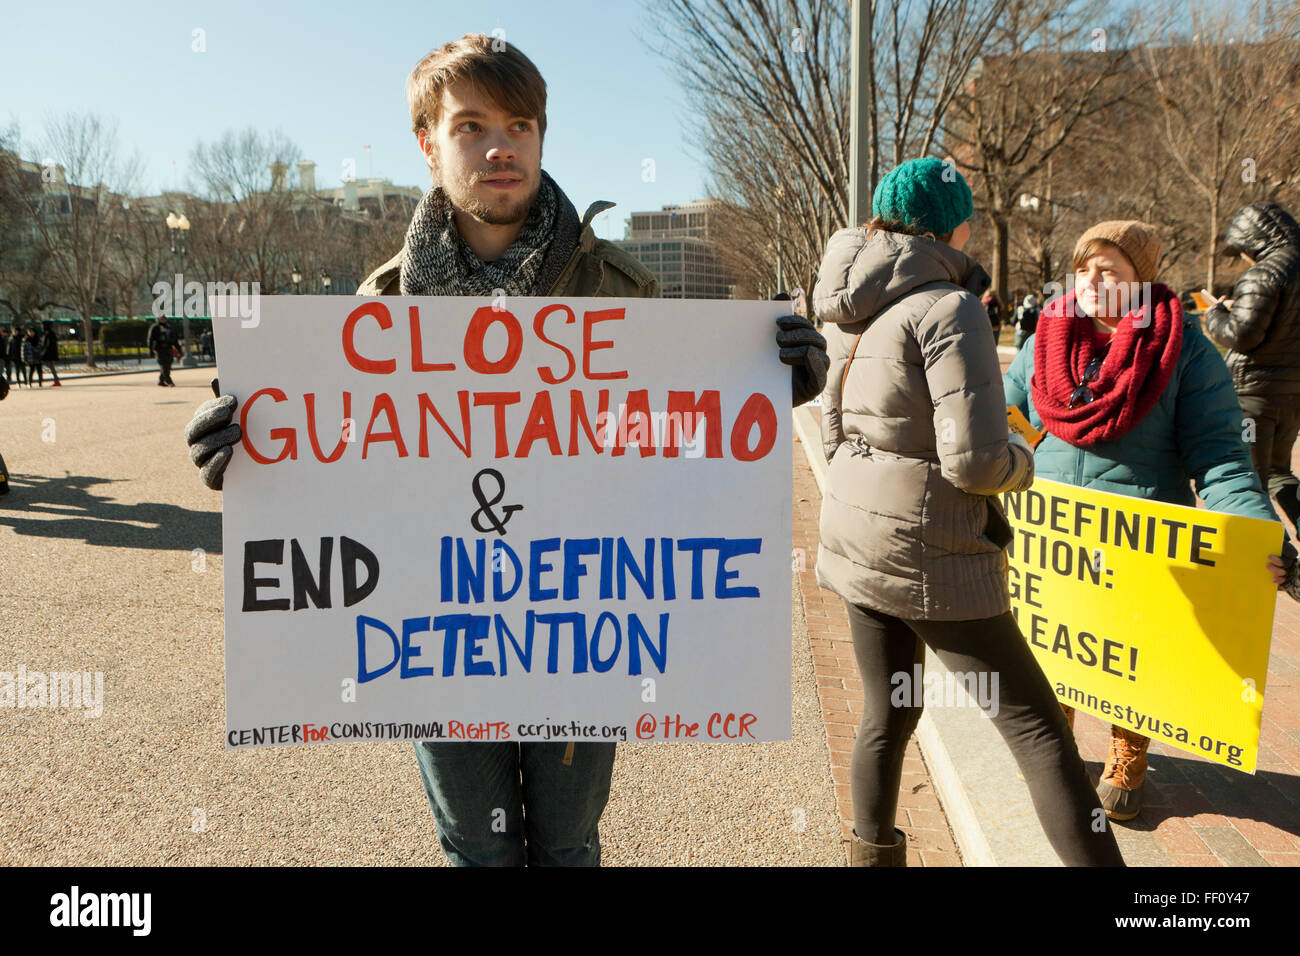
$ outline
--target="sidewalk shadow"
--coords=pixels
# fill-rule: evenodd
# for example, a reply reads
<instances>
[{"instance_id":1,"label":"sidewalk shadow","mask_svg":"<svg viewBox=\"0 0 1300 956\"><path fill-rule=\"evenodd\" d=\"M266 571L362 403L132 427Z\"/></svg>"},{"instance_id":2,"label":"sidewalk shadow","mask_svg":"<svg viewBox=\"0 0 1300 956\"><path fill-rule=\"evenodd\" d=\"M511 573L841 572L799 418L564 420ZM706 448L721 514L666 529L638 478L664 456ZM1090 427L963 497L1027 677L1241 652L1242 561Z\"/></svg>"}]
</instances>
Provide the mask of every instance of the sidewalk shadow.
<instances>
[{"instance_id":1,"label":"sidewalk shadow","mask_svg":"<svg viewBox=\"0 0 1300 956\"><path fill-rule=\"evenodd\" d=\"M190 551L199 547L209 554L222 554L221 516L219 512L196 511L165 503L149 502L122 504L89 491L92 486L126 480L91 476L53 476L10 474L10 495L0 498L0 526L9 526L19 535L34 537L80 539L91 545L162 550ZM49 517L28 518L30 513Z\"/></svg>"},{"instance_id":2,"label":"sidewalk shadow","mask_svg":"<svg viewBox=\"0 0 1300 956\"><path fill-rule=\"evenodd\" d=\"M1300 777L1283 773L1257 770L1253 776L1208 762L1159 754L1150 754L1141 815L1130 821L1117 821L1117 825L1138 831L1153 832L1165 819L1192 817L1202 814L1216 814L1232 818L1252 820L1300 837ZM1100 762L1084 761L1094 785L1105 767Z\"/></svg>"}]
</instances>

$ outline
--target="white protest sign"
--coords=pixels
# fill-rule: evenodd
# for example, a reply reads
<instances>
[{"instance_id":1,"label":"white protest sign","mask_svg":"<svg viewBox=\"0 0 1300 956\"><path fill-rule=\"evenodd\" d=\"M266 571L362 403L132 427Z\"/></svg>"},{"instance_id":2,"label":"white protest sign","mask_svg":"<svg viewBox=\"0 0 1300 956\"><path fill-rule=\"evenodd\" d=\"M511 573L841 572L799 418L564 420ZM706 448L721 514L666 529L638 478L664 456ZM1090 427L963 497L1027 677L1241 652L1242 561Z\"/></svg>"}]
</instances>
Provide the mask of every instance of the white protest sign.
<instances>
[{"instance_id":1,"label":"white protest sign","mask_svg":"<svg viewBox=\"0 0 1300 956\"><path fill-rule=\"evenodd\" d=\"M693 300L406 297L264 296L255 323L213 303L221 391L236 395L243 436L226 471L223 494L228 747L395 740L624 740L767 741L790 738L791 372L778 360L774 337L780 303Z\"/></svg>"}]
</instances>

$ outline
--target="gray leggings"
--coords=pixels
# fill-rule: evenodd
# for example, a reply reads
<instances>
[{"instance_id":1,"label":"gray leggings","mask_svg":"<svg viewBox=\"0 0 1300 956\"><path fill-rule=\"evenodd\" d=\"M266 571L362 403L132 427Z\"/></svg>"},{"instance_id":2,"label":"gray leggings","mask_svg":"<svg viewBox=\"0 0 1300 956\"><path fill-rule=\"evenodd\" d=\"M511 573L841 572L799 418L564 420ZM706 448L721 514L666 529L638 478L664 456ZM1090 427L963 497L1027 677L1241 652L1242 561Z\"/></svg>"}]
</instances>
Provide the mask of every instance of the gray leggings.
<instances>
[{"instance_id":1,"label":"gray leggings","mask_svg":"<svg viewBox=\"0 0 1300 956\"><path fill-rule=\"evenodd\" d=\"M1010 612L988 619L964 621L907 621L845 602L864 693L864 711L852 754L851 788L856 834L874 844L892 844L905 748L921 716L920 695L897 695L890 676L902 672L912 678L914 664L922 662L927 644L952 673L996 673L998 702L994 724L1009 746L1028 785L1035 810L1052 847L1067 866L1123 866L1123 860L1057 700ZM900 707L891 703L891 697L900 697Z\"/></svg>"}]
</instances>

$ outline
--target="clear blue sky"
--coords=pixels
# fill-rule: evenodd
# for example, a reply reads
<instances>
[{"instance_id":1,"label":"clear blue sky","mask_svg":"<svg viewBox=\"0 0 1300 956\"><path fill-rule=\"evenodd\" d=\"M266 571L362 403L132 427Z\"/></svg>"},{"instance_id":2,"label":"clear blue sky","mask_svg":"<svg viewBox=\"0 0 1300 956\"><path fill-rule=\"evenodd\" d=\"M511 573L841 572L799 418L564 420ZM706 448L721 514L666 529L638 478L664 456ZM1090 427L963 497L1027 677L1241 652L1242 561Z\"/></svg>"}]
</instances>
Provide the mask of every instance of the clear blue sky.
<instances>
[{"instance_id":1,"label":"clear blue sky","mask_svg":"<svg viewBox=\"0 0 1300 956\"><path fill-rule=\"evenodd\" d=\"M196 141L213 141L229 128L281 129L315 163L318 187L338 186L345 158L355 158L357 175L385 177L397 184L428 187L428 175L409 127L403 81L415 62L431 49L468 32L489 33L498 27L537 64L548 84L548 125L542 164L581 211L596 198L618 203L596 224L599 236L618 239L629 212L703 198L705 169L686 149L681 90L665 62L640 38L654 36L645 8L638 0L448 2L405 0L358 2L281 0L200 2L70 0L65 2L6 3L0 46L0 124L21 123L24 145L36 143L50 114L90 111L118 119L119 144L128 152L138 149L144 162L143 193L186 186L189 151ZM205 30L206 52L193 52L194 29ZM642 162L655 160L655 182L643 182Z\"/></svg>"}]
</instances>

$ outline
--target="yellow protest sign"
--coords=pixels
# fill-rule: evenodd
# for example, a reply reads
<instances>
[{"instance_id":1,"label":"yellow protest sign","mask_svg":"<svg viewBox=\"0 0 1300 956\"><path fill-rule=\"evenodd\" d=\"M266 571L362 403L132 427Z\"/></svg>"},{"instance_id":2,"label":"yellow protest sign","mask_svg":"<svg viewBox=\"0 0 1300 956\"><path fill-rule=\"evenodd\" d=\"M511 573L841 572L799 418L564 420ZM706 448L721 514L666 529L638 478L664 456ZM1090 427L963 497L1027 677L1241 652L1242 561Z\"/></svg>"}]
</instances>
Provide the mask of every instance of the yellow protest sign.
<instances>
[{"instance_id":1,"label":"yellow protest sign","mask_svg":"<svg viewBox=\"0 0 1300 956\"><path fill-rule=\"evenodd\" d=\"M1038 479L1030 490L1001 496L1014 536L1008 551L1012 611L1061 702L1159 741L1248 773L1255 771L1276 591L1266 570L1267 555L1280 553L1281 524L1129 497Z\"/></svg>"}]
</instances>

